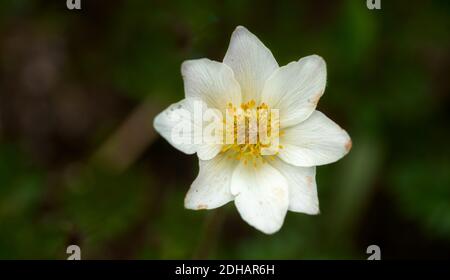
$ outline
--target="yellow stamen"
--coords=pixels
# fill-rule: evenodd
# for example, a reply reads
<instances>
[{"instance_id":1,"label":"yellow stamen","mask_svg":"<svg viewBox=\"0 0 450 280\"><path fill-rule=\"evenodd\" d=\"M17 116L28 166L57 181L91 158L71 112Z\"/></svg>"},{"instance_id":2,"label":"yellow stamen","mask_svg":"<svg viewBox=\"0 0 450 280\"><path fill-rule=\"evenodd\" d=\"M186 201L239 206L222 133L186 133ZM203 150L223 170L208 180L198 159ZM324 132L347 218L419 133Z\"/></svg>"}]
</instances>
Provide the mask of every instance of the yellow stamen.
<instances>
[{"instance_id":1,"label":"yellow stamen","mask_svg":"<svg viewBox=\"0 0 450 280\"><path fill-rule=\"evenodd\" d=\"M232 117L228 119L224 119L225 126L230 129L233 136L234 143L226 143L221 150L222 153L232 153L228 157L239 161L243 161L244 165L251 163L255 168L259 165L267 162L266 158L272 160L276 159L272 156L265 156L261 155L261 150L265 148L271 148L274 137L280 137L283 133L283 131L272 129L274 125L279 126L279 121L274 120L275 124L272 123L272 117L269 106L264 102L257 106L255 100L251 100L241 104L239 110L231 103L227 103L227 113ZM260 139L260 129L264 129L264 133L266 134L268 139L263 143L262 139ZM276 145L277 148L282 149L283 145ZM241 138L245 138L244 142L239 138L238 140L238 133ZM231 120L231 124L226 122ZM250 135L252 135L253 139L250 139ZM255 132L256 128L256 137L254 136ZM241 142L237 143L239 139Z\"/></svg>"}]
</instances>

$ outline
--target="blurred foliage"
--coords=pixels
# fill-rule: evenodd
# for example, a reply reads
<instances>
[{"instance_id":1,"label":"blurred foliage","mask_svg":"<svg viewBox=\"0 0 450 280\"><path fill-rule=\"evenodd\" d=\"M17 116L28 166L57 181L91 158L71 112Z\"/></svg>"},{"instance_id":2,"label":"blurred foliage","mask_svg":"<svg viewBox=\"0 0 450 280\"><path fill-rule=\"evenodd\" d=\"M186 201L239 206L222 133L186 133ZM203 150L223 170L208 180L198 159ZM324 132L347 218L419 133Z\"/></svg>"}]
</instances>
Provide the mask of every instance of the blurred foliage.
<instances>
[{"instance_id":1,"label":"blurred foliage","mask_svg":"<svg viewBox=\"0 0 450 280\"><path fill-rule=\"evenodd\" d=\"M65 249L69 244L80 244L83 258L126 258L169 259L199 258L290 259L366 258L365 250L370 243L380 245L383 258L448 258L450 250L450 138L449 123L450 19L450 1L382 1L382 10L367 10L364 1L241 1L106 1L82 1L83 10L67 11L64 1L5 0L0 3L0 259L66 258ZM317 177L322 214L317 216L289 213L280 232L271 236L261 234L242 221L231 203L221 209L210 211L191 211L183 208L183 198L198 170L196 157L183 155L155 136L142 156L124 170L113 170L114 165L97 161L94 156L140 104L147 101L155 112L184 97L180 66L183 60L204 57L221 60L226 51L231 33L237 25L244 25L257 35L272 51L281 65L316 52L327 60L328 78L327 90L318 107L348 131L353 140L353 151L338 163L318 168ZM139 131L131 130L127 144L139 143ZM121 154L129 151L126 145L120 148ZM146 123L136 125L151 125L152 115Z\"/></svg>"}]
</instances>

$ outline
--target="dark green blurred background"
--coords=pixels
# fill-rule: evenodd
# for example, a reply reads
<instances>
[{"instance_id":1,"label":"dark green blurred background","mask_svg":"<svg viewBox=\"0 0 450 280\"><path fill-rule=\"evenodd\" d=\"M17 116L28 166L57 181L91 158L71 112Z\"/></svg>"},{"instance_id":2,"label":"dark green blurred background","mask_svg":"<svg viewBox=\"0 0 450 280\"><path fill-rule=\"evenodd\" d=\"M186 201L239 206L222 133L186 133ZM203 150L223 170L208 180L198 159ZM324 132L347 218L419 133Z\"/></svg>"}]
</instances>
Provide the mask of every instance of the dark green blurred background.
<instances>
[{"instance_id":1,"label":"dark green blurred background","mask_svg":"<svg viewBox=\"0 0 450 280\"><path fill-rule=\"evenodd\" d=\"M157 259L191 258L298 259L367 259L366 248L373 243L380 246L383 259L406 258L450 258L450 112L449 108L450 36L450 1L382 1L382 10L367 10L365 0L331 1L237 1L194 1L82 0L82 11L68 10L64 1L1 0L0 5L0 259L66 259L66 246L74 243L81 247L83 259L109 258L118 259L142 258ZM281 65L314 53L323 56L328 66L328 85L318 108L347 130L353 139L353 150L339 163L318 167L317 181L322 215L316 216L288 213L284 226L278 234L268 236L258 232L242 221L232 203L218 210L194 211L183 209L183 198L198 171L196 156L187 156L173 148L152 130L153 115L184 96L179 64L186 59L206 57L221 61L224 55L232 32L237 25L244 25L268 46Z\"/></svg>"}]
</instances>

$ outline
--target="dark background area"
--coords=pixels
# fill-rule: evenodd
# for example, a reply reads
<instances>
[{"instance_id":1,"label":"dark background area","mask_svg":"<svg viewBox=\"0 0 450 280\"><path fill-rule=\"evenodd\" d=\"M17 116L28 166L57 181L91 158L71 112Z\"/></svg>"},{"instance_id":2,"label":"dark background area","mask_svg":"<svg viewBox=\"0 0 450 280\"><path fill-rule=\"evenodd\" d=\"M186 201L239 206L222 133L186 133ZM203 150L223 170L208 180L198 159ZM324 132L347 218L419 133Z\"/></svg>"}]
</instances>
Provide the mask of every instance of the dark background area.
<instances>
[{"instance_id":1,"label":"dark background area","mask_svg":"<svg viewBox=\"0 0 450 280\"><path fill-rule=\"evenodd\" d=\"M382 1L382 10L367 10L366 0L316 1L192 1L94 1L82 0L82 10L67 10L65 1L4 0L0 2L0 259L66 259L66 246L74 244L80 245L83 259L164 259L203 258L256 259L367 259L366 248L373 243L381 247L382 259L438 259L450 257L450 130L449 90L450 54L449 49L450 1ZM152 126L153 116L184 96L180 68L182 60L205 57L221 61L226 51L231 33L237 25L244 25L265 43L281 65L311 54L319 54L327 63L328 77L327 88L318 108L348 131L353 141L353 150L342 161L316 169L321 212L317 217L289 212L281 231L268 237L242 222L232 203L212 211L194 211L183 209L183 198L198 171L196 156L187 156L176 150L154 132Z\"/></svg>"}]
</instances>

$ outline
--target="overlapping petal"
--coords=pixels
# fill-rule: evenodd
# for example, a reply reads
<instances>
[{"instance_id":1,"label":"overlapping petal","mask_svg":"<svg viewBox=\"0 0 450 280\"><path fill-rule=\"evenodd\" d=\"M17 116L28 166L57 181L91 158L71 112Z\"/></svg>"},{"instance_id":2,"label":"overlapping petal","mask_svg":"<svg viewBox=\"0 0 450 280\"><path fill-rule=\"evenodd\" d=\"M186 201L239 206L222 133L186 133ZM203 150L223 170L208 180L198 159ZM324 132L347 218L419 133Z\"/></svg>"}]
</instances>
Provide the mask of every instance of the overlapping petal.
<instances>
[{"instance_id":1,"label":"overlapping petal","mask_svg":"<svg viewBox=\"0 0 450 280\"><path fill-rule=\"evenodd\" d=\"M303 58L296 62L292 62L276 70L266 82L262 94L262 100L267 103L271 108L275 108L279 110L280 116L281 127L286 127L298 124L306 119L313 113L320 98L324 93L326 82L326 65L324 60L320 56L312 55Z\"/></svg>"},{"instance_id":2,"label":"overlapping petal","mask_svg":"<svg viewBox=\"0 0 450 280\"><path fill-rule=\"evenodd\" d=\"M248 223L257 229L267 234L271 234L277 232L282 226L289 205L288 184L284 176L276 169L268 164L264 164L255 169L252 165L247 165L241 162L237 167L233 173L231 181L231 192L235 196L235 204L242 218Z\"/></svg>"},{"instance_id":3,"label":"overlapping petal","mask_svg":"<svg viewBox=\"0 0 450 280\"><path fill-rule=\"evenodd\" d=\"M199 174L192 184L185 198L185 208L196 210L203 209L211 209L219 207L233 200L234 197L231 193L230 185L232 174L238 162L227 159L225 155L221 154L210 160L205 161L200 159L199 164Z\"/></svg>"},{"instance_id":4,"label":"overlapping petal","mask_svg":"<svg viewBox=\"0 0 450 280\"><path fill-rule=\"evenodd\" d=\"M198 59L196 60L188 60L183 63L181 68L184 84L185 94L186 98L198 98L202 100L211 108L216 108L224 112L225 109L228 103L239 104L241 103L241 90L239 85L234 76L232 69L224 63L208 60L210 59Z\"/></svg>"},{"instance_id":5,"label":"overlapping petal","mask_svg":"<svg viewBox=\"0 0 450 280\"><path fill-rule=\"evenodd\" d=\"M318 111L314 111L314 113L305 121L297 125L287 128L280 140L282 144L283 148L279 150L279 157L286 162L294 165L307 167L321 165L331 163L338 160L348 153L351 148L352 143L350 138L346 131L341 128L322 113Z\"/></svg>"},{"instance_id":6,"label":"overlapping petal","mask_svg":"<svg viewBox=\"0 0 450 280\"><path fill-rule=\"evenodd\" d=\"M271 52L258 38L244 27L238 26L233 33L230 42L228 49L224 58L223 62L231 67L237 80L241 86L242 98L244 102L254 99L258 103L259 103L261 95L265 82L274 71L278 68L278 64Z\"/></svg>"},{"instance_id":7,"label":"overlapping petal","mask_svg":"<svg viewBox=\"0 0 450 280\"><path fill-rule=\"evenodd\" d=\"M289 211L304 213L314 215L319 213L319 204L316 181L315 179L316 169L315 167L301 167L290 165L278 158L277 158L269 163L276 168L287 180L289 188Z\"/></svg>"},{"instance_id":8,"label":"overlapping petal","mask_svg":"<svg viewBox=\"0 0 450 280\"><path fill-rule=\"evenodd\" d=\"M154 122L154 127L159 134L164 138L173 146L179 150L187 154L193 154L197 152L200 159L207 160L213 158L220 152L221 144L211 141L204 141L203 133L204 129L203 128L209 123L205 123L202 118L196 118L196 110L204 114L207 109L208 109L205 103L199 99L191 98L187 98L171 105L166 109L155 117Z\"/></svg>"}]
</instances>

